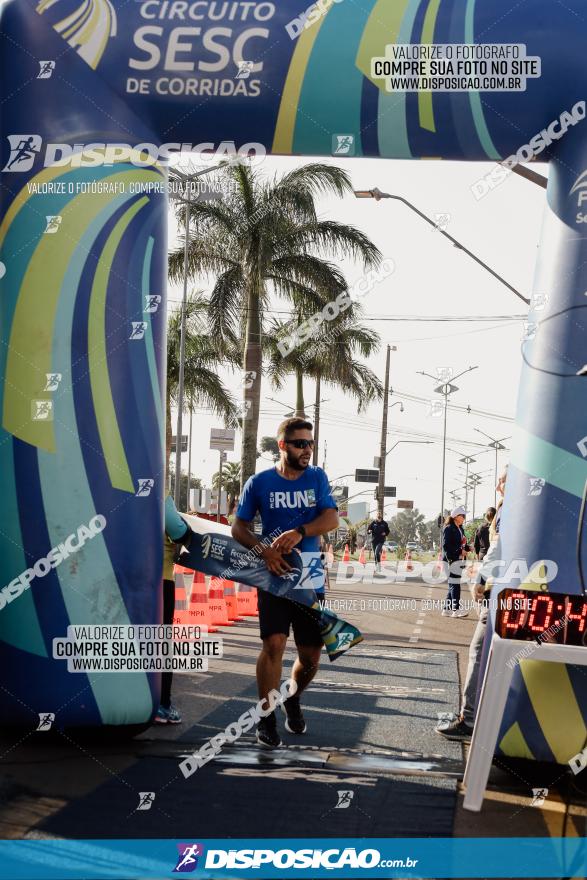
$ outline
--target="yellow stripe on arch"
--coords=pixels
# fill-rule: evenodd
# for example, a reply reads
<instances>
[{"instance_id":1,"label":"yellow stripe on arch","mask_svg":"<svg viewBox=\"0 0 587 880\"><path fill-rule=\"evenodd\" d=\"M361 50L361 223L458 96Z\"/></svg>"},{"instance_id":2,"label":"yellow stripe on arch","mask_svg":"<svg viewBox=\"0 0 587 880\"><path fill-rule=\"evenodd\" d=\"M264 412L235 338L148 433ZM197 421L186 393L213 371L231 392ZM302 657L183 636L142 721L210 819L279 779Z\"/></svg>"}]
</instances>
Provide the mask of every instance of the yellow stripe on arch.
<instances>
[{"instance_id":1,"label":"yellow stripe on arch","mask_svg":"<svg viewBox=\"0 0 587 880\"><path fill-rule=\"evenodd\" d=\"M518 722L515 722L508 730L499 744L500 748L504 755L514 757L519 757L531 760L535 759L524 737Z\"/></svg>"},{"instance_id":2,"label":"yellow stripe on arch","mask_svg":"<svg viewBox=\"0 0 587 880\"><path fill-rule=\"evenodd\" d=\"M55 438L52 421L32 419L33 400L48 398L45 389L47 373L54 371L52 362L55 316L62 290L63 279L79 245L80 231L87 229L100 213L115 197L110 193L99 192L90 196L83 194L75 197L60 210L62 221L58 234L60 246L56 247L54 237L41 234L21 280L11 328L5 375L2 426L7 432L37 448L55 452ZM26 185L12 202L0 226L0 246L22 209L36 210L28 204L37 197L42 207L43 197L30 192ZM126 170L109 175L108 182L126 185L131 182L160 180L161 176L154 168ZM43 169L33 180L39 184L67 174L69 170L62 167ZM42 217L41 207L36 211Z\"/></svg>"},{"instance_id":3,"label":"yellow stripe on arch","mask_svg":"<svg viewBox=\"0 0 587 880\"><path fill-rule=\"evenodd\" d=\"M370 14L362 35L355 62L358 69L382 92L386 91L384 78L371 79L371 58L384 56L386 44L396 44L409 0L396 0L392 3L387 0L378 0Z\"/></svg>"},{"instance_id":4,"label":"yellow stripe on arch","mask_svg":"<svg viewBox=\"0 0 587 880\"><path fill-rule=\"evenodd\" d=\"M102 449L112 486L118 489L134 493L134 486L125 453L114 405L109 373L105 329L108 282L113 260L123 235L132 219L149 201L148 197L143 197L135 202L122 216L115 225L106 242L97 267L92 288L89 312L88 330L89 348L88 355L90 379L94 408Z\"/></svg>"},{"instance_id":5,"label":"yellow stripe on arch","mask_svg":"<svg viewBox=\"0 0 587 880\"><path fill-rule=\"evenodd\" d=\"M283 154L292 154L298 107L306 69L316 40L324 19L322 18L309 29L305 29L299 37L292 58L283 90L275 128L274 140L272 147L272 153Z\"/></svg>"},{"instance_id":6,"label":"yellow stripe on arch","mask_svg":"<svg viewBox=\"0 0 587 880\"><path fill-rule=\"evenodd\" d=\"M587 730L566 666L560 663L531 660L520 661L520 667L529 698L542 733L558 763L563 764L583 749L587 735Z\"/></svg>"},{"instance_id":7,"label":"yellow stripe on arch","mask_svg":"<svg viewBox=\"0 0 587 880\"><path fill-rule=\"evenodd\" d=\"M421 127L432 132L436 131L434 116L432 92L419 92L418 97L419 120ZM426 44L432 44L434 41L434 29L440 4L440 0L430 0L425 16L422 30L421 43Z\"/></svg>"}]
</instances>

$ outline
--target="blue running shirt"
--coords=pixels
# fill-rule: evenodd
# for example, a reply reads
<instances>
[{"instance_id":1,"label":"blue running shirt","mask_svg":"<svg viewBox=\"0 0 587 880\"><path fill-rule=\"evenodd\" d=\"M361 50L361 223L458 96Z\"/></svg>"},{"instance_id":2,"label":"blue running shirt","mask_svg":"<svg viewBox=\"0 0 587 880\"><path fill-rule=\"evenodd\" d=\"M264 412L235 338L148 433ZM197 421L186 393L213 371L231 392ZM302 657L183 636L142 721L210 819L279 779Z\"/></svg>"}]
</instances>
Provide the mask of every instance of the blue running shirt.
<instances>
[{"instance_id":1,"label":"blue running shirt","mask_svg":"<svg viewBox=\"0 0 587 880\"><path fill-rule=\"evenodd\" d=\"M337 505L332 495L326 473L320 467L308 466L296 480L290 480L280 475L274 467L270 469L251 476L245 485L238 504L237 517L248 522L252 521L258 512L261 517L263 538L272 535L276 538L279 533L310 523L326 509L337 509ZM295 549L305 552L319 554L320 546L319 536L305 536Z\"/></svg>"}]
</instances>

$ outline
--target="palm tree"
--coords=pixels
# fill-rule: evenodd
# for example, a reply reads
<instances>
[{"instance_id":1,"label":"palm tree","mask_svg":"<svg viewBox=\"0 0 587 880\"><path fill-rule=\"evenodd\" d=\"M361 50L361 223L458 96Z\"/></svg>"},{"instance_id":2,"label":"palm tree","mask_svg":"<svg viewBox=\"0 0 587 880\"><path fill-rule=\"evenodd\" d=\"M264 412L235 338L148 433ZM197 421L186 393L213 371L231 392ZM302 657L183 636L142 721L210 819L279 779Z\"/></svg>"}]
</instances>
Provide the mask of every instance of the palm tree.
<instances>
[{"instance_id":1,"label":"palm tree","mask_svg":"<svg viewBox=\"0 0 587 880\"><path fill-rule=\"evenodd\" d=\"M228 497L228 516L232 513L233 508L238 497L240 489L240 462L226 462L222 469L222 477L220 482L220 472L216 472L212 478L212 487L217 490L221 481L220 488L226 490Z\"/></svg>"},{"instance_id":2,"label":"palm tree","mask_svg":"<svg viewBox=\"0 0 587 880\"><path fill-rule=\"evenodd\" d=\"M252 378L244 387L243 436L241 460L241 480L243 484L255 470L262 372L262 343L265 314L272 293L292 303L296 312L304 316L314 314L348 288L339 269L324 257L360 259L365 268L377 267L382 256L369 238L354 227L317 218L315 200L319 196L352 194L352 186L348 175L340 168L312 162L269 182L244 164L225 166L217 172L217 177L233 184L232 191L221 201L192 203L189 218L197 222L197 234L189 237L187 268L191 278L197 273L211 273L217 277L210 298L209 330L215 339L241 349L243 371ZM169 270L172 281L183 277L184 258L182 246L170 254ZM178 213L179 224L183 224L182 209Z\"/></svg>"},{"instance_id":3,"label":"palm tree","mask_svg":"<svg viewBox=\"0 0 587 880\"><path fill-rule=\"evenodd\" d=\"M316 450L317 452L321 383L337 386L356 399L358 412L364 411L373 400L383 398L383 387L381 381L368 367L356 359L355 355L369 357L379 348L380 338L377 333L357 323L361 313L360 307L355 304L347 312L324 328L318 338L307 340L284 357L278 348L278 340L289 327L274 321L265 341L268 357L268 375L277 391L281 388L288 374L294 374L296 378L296 398L295 415L305 417L304 376L310 377L316 380L314 412Z\"/></svg>"},{"instance_id":4,"label":"palm tree","mask_svg":"<svg viewBox=\"0 0 587 880\"><path fill-rule=\"evenodd\" d=\"M228 348L207 335L205 319L208 305L201 292L189 294L186 302L185 331L184 391L187 407L193 409L198 406L206 407L226 421L234 420L237 410L235 401L219 377L218 372L219 365L228 361L234 363L234 356ZM168 315L167 340L166 434L166 460L168 473L172 438L171 407L177 405L179 378L179 367L181 308Z\"/></svg>"}]
</instances>

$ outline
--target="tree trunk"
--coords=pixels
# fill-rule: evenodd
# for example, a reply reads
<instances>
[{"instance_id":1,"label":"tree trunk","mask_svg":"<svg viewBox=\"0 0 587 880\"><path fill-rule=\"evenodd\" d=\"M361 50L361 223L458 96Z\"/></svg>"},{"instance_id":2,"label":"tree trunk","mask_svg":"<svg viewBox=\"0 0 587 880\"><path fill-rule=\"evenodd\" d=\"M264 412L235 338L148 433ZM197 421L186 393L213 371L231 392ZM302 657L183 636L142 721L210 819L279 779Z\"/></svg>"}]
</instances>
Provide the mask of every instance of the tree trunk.
<instances>
[{"instance_id":1,"label":"tree trunk","mask_svg":"<svg viewBox=\"0 0 587 880\"><path fill-rule=\"evenodd\" d=\"M166 469L165 473L166 483L166 488L170 488L170 462L172 439L171 410L171 400L169 390L167 386L166 393Z\"/></svg>"},{"instance_id":2,"label":"tree trunk","mask_svg":"<svg viewBox=\"0 0 587 880\"><path fill-rule=\"evenodd\" d=\"M320 410L321 384L321 378L319 373L316 378L315 398L314 417L314 443L313 458L312 462L314 466L318 466L319 444Z\"/></svg>"},{"instance_id":3,"label":"tree trunk","mask_svg":"<svg viewBox=\"0 0 587 880\"><path fill-rule=\"evenodd\" d=\"M247 316L245 336L244 359L244 372L252 377L252 381L245 382L244 389L244 404L242 416L241 484L241 491L248 478L255 473L257 457L257 443L261 390L262 369L260 291L261 282L257 279L250 279L248 287L247 302Z\"/></svg>"},{"instance_id":4,"label":"tree trunk","mask_svg":"<svg viewBox=\"0 0 587 880\"><path fill-rule=\"evenodd\" d=\"M306 417L304 400L303 379L303 372L300 366L296 368L296 407L294 415L297 417L304 418Z\"/></svg>"}]
</instances>

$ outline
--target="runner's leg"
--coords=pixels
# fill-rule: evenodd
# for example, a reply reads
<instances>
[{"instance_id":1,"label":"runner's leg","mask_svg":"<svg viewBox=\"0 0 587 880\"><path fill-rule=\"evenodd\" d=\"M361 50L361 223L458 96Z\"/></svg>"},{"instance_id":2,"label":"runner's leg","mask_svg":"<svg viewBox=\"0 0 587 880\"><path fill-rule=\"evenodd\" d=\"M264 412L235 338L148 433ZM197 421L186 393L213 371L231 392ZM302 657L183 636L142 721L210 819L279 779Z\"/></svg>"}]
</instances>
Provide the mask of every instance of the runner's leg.
<instances>
[{"instance_id":1,"label":"runner's leg","mask_svg":"<svg viewBox=\"0 0 587 880\"><path fill-rule=\"evenodd\" d=\"M256 670L258 693L260 699L265 699L272 689L279 690L281 682L283 655L288 637L281 633L275 633L264 638L262 648L257 661Z\"/></svg>"},{"instance_id":2,"label":"runner's leg","mask_svg":"<svg viewBox=\"0 0 587 880\"><path fill-rule=\"evenodd\" d=\"M296 695L299 697L303 691L310 683L315 676L319 666L321 648L313 645L297 645L298 654L292 670L292 678L297 686Z\"/></svg>"}]
</instances>

